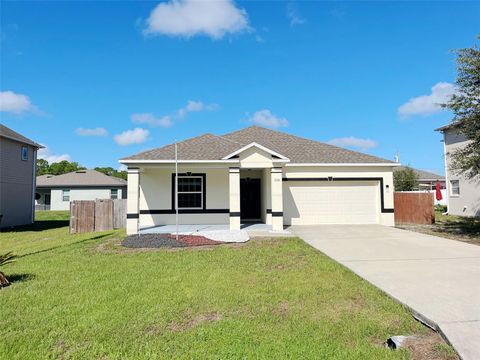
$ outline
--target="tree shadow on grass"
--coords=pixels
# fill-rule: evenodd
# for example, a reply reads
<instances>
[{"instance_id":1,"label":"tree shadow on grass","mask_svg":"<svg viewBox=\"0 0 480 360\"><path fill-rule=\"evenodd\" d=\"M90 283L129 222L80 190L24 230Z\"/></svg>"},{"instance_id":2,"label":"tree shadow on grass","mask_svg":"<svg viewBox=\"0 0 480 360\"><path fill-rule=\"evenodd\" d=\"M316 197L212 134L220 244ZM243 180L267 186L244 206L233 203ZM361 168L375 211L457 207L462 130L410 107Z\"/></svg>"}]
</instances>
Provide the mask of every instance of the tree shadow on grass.
<instances>
[{"instance_id":1,"label":"tree shadow on grass","mask_svg":"<svg viewBox=\"0 0 480 360\"><path fill-rule=\"evenodd\" d=\"M440 221L436 223L437 231L453 234L466 236L471 237L480 237L480 219L472 218L468 218L466 217L453 220L444 221Z\"/></svg>"},{"instance_id":2,"label":"tree shadow on grass","mask_svg":"<svg viewBox=\"0 0 480 360\"><path fill-rule=\"evenodd\" d=\"M34 223L35 224L19 226L9 228L5 228L1 230L2 233L11 232L22 232L41 231L70 226L69 225L69 220L41 220Z\"/></svg>"},{"instance_id":3,"label":"tree shadow on grass","mask_svg":"<svg viewBox=\"0 0 480 360\"><path fill-rule=\"evenodd\" d=\"M27 281L32 280L36 277L34 274L22 273L18 273L20 274L13 273L15 274L11 274L7 275L7 277L8 281L12 284L14 283L18 283Z\"/></svg>"}]
</instances>

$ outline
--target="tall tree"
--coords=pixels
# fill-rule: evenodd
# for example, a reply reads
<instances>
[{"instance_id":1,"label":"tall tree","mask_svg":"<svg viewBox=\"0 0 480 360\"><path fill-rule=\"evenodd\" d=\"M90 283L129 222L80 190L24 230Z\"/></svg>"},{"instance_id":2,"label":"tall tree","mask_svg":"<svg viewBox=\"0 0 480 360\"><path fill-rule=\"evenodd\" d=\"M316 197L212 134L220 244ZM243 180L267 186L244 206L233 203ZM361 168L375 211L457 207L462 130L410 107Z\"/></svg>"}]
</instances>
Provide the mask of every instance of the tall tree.
<instances>
[{"instance_id":1,"label":"tall tree","mask_svg":"<svg viewBox=\"0 0 480 360\"><path fill-rule=\"evenodd\" d=\"M406 167L401 169L394 171L393 176L394 183L394 187L395 191L411 191L418 190L418 175L411 167Z\"/></svg>"},{"instance_id":2,"label":"tall tree","mask_svg":"<svg viewBox=\"0 0 480 360\"><path fill-rule=\"evenodd\" d=\"M76 162L70 162L66 160L64 160L57 163L52 163L49 167L49 174L55 175L59 175L75 171L82 170L86 169L87 168L81 166Z\"/></svg>"},{"instance_id":3,"label":"tall tree","mask_svg":"<svg viewBox=\"0 0 480 360\"><path fill-rule=\"evenodd\" d=\"M127 180L127 172L125 171L119 171L111 167L95 167L94 170L101 172L107 175L117 177L122 179Z\"/></svg>"},{"instance_id":4,"label":"tall tree","mask_svg":"<svg viewBox=\"0 0 480 360\"><path fill-rule=\"evenodd\" d=\"M480 51L476 45L471 48L466 48L457 50L457 77L456 81L457 93L446 103L441 106L452 111L454 115L452 121L456 129L470 141L465 147L459 148L448 154L451 159L450 169L457 173L462 173L468 178L473 178L480 175Z\"/></svg>"},{"instance_id":5,"label":"tall tree","mask_svg":"<svg viewBox=\"0 0 480 360\"><path fill-rule=\"evenodd\" d=\"M38 158L36 164L36 175L38 176L48 174L49 168L49 164L47 160Z\"/></svg>"}]
</instances>

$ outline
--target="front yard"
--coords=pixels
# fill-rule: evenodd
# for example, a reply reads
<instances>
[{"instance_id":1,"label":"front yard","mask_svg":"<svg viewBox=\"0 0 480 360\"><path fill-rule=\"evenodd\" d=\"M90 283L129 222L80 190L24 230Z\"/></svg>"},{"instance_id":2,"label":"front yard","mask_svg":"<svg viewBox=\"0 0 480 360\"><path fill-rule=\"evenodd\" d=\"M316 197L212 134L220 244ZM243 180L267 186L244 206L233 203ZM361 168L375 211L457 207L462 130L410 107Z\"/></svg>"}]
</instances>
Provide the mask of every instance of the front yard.
<instances>
[{"instance_id":1,"label":"front yard","mask_svg":"<svg viewBox=\"0 0 480 360\"><path fill-rule=\"evenodd\" d=\"M415 231L427 234L465 242L477 245L480 245L480 219L471 218L452 215L443 215L441 211L435 211L435 223L431 225L406 224L396 226L408 230Z\"/></svg>"},{"instance_id":2,"label":"front yard","mask_svg":"<svg viewBox=\"0 0 480 360\"><path fill-rule=\"evenodd\" d=\"M21 258L2 269L13 282L11 286L0 290L0 359L91 359L218 358L317 358L340 359L405 359L413 356L420 359L456 359L454 352L440 340L431 341L433 333L414 320L406 309L349 271L308 246L299 239L255 239L246 244L179 249L134 250L122 248L119 244L124 235L123 231L75 235L68 235L67 213L44 212L35 226L0 234L0 253L14 251ZM430 339L413 351L393 351L383 348L382 342L392 335L414 335Z\"/></svg>"}]
</instances>

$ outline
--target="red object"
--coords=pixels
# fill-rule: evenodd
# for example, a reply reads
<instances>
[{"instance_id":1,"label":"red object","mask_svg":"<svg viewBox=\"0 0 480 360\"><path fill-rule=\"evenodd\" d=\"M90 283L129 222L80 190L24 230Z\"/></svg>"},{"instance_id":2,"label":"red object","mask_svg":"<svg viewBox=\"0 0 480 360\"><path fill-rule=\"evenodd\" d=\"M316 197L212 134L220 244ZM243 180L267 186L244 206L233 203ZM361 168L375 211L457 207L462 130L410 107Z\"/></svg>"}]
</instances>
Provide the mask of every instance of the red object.
<instances>
[{"instance_id":1,"label":"red object","mask_svg":"<svg viewBox=\"0 0 480 360\"><path fill-rule=\"evenodd\" d=\"M441 191L441 185L439 181L437 181L436 184L436 200L439 201L443 199Z\"/></svg>"}]
</instances>

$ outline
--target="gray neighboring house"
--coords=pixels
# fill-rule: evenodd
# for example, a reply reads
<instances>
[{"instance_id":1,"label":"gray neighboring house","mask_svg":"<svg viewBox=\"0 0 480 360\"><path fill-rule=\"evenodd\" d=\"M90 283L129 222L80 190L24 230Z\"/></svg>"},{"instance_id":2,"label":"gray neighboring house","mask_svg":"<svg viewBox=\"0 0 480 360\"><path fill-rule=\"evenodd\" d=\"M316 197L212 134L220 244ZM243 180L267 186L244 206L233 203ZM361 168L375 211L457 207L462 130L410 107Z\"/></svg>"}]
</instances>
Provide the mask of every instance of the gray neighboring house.
<instances>
[{"instance_id":1,"label":"gray neighboring house","mask_svg":"<svg viewBox=\"0 0 480 360\"><path fill-rule=\"evenodd\" d=\"M9 227L30 224L34 222L35 190L35 177L37 152L42 146L7 127L0 123L0 227L4 228Z\"/></svg>"},{"instance_id":2,"label":"gray neighboring house","mask_svg":"<svg viewBox=\"0 0 480 360\"><path fill-rule=\"evenodd\" d=\"M423 170L412 168L418 177L418 185L420 190L435 190L437 181L440 182L441 190L446 188L445 180L445 176L436 174ZM395 173L395 171L403 170L407 168L406 166L400 166L393 169Z\"/></svg>"},{"instance_id":3,"label":"gray neighboring house","mask_svg":"<svg viewBox=\"0 0 480 360\"><path fill-rule=\"evenodd\" d=\"M469 142L463 134L460 134L455 124L446 125L435 130L443 133L444 141L444 151L446 178L448 214L455 215L473 217L480 217L480 176L473 179L468 179L461 175L450 170L450 164L451 160L449 155L452 151L465 146Z\"/></svg>"},{"instance_id":4,"label":"gray neighboring house","mask_svg":"<svg viewBox=\"0 0 480 360\"><path fill-rule=\"evenodd\" d=\"M94 170L81 170L60 175L43 175L37 177L36 198L36 210L70 210L70 201L75 200L115 199L126 198L127 182L120 178L109 176Z\"/></svg>"}]
</instances>

